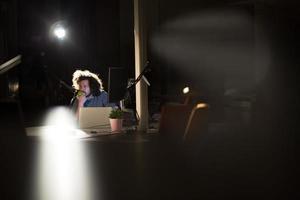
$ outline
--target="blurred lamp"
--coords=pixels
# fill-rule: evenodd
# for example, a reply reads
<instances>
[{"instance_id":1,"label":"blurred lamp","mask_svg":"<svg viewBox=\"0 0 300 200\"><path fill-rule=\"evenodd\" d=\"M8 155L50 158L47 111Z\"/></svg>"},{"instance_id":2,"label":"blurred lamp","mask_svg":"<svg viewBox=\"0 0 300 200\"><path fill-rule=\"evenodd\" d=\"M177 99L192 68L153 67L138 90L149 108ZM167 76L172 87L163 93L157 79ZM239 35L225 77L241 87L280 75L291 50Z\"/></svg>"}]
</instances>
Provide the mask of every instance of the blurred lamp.
<instances>
[{"instance_id":1,"label":"blurred lamp","mask_svg":"<svg viewBox=\"0 0 300 200\"><path fill-rule=\"evenodd\" d=\"M184 95L185 94L189 93L189 87L185 87L183 90Z\"/></svg>"},{"instance_id":2,"label":"blurred lamp","mask_svg":"<svg viewBox=\"0 0 300 200\"><path fill-rule=\"evenodd\" d=\"M184 87L186 88L182 88L184 89L182 90L185 97L184 104L185 105L189 104L190 100L191 96L190 98L190 92L189 94L190 90L189 87Z\"/></svg>"},{"instance_id":3,"label":"blurred lamp","mask_svg":"<svg viewBox=\"0 0 300 200\"><path fill-rule=\"evenodd\" d=\"M63 27L59 26L55 28L53 32L54 32L54 34L58 39L63 40L64 39L66 35L66 31Z\"/></svg>"}]
</instances>

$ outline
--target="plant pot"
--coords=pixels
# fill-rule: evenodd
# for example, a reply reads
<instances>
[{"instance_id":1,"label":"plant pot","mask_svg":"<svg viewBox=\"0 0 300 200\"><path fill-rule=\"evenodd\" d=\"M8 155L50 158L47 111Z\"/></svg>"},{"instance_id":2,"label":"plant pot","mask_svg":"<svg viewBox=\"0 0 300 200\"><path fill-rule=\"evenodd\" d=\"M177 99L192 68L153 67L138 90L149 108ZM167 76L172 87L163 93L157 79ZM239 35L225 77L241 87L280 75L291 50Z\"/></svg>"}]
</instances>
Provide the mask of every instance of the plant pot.
<instances>
[{"instance_id":1,"label":"plant pot","mask_svg":"<svg viewBox=\"0 0 300 200\"><path fill-rule=\"evenodd\" d=\"M110 117L109 121L110 119L111 130L112 132L117 133L122 132L122 125L123 119L111 119Z\"/></svg>"}]
</instances>

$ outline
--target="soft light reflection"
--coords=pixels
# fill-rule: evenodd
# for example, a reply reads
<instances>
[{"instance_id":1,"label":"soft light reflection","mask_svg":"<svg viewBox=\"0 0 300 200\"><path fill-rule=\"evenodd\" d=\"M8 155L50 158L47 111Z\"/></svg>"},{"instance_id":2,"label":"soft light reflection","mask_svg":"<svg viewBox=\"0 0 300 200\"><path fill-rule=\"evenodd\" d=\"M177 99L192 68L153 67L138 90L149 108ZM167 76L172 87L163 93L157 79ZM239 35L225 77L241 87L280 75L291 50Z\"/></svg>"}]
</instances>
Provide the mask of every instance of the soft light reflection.
<instances>
[{"instance_id":1,"label":"soft light reflection","mask_svg":"<svg viewBox=\"0 0 300 200\"><path fill-rule=\"evenodd\" d=\"M197 108L204 108L208 107L208 105L204 103L198 103L197 106Z\"/></svg>"},{"instance_id":2,"label":"soft light reflection","mask_svg":"<svg viewBox=\"0 0 300 200\"><path fill-rule=\"evenodd\" d=\"M74 114L70 111L70 109L63 107L57 107L50 111L46 117L45 122L46 127L42 130L41 137L44 139L51 139L56 140L57 138L57 142L59 142L66 139L71 139L69 138L75 137L78 132L80 133L80 131L76 129L77 127L76 119Z\"/></svg>"},{"instance_id":3,"label":"soft light reflection","mask_svg":"<svg viewBox=\"0 0 300 200\"><path fill-rule=\"evenodd\" d=\"M46 118L46 124L49 125L54 125L60 127L75 128L76 126L76 119L73 113L68 108L64 107L57 107L55 108L49 112Z\"/></svg>"},{"instance_id":4,"label":"soft light reflection","mask_svg":"<svg viewBox=\"0 0 300 200\"><path fill-rule=\"evenodd\" d=\"M96 193L94 192L91 176L93 172L89 163L88 155L86 155L84 144L77 138L76 140L76 125L73 114L66 108L60 107L52 110L47 116L46 121L47 127L42 134L43 139L41 142L36 163L36 176L35 183L33 188L36 200L64 200L87 199L96 199L92 196Z\"/></svg>"}]
</instances>

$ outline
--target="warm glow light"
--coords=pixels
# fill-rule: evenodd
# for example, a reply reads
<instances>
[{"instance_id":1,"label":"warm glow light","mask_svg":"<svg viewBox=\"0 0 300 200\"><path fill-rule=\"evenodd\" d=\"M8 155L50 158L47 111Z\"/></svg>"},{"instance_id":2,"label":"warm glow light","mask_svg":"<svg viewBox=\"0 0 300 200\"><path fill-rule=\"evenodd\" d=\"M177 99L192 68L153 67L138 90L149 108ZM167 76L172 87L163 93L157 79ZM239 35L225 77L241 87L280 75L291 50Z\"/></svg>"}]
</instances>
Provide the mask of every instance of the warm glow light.
<instances>
[{"instance_id":1,"label":"warm glow light","mask_svg":"<svg viewBox=\"0 0 300 200\"><path fill-rule=\"evenodd\" d=\"M204 103L199 103L198 105L197 103L197 108L204 108L208 107L208 105Z\"/></svg>"},{"instance_id":2,"label":"warm glow light","mask_svg":"<svg viewBox=\"0 0 300 200\"><path fill-rule=\"evenodd\" d=\"M57 38L61 39L61 40L65 38L66 34L66 30L62 27L58 27L54 29L54 33Z\"/></svg>"},{"instance_id":3,"label":"warm glow light","mask_svg":"<svg viewBox=\"0 0 300 200\"><path fill-rule=\"evenodd\" d=\"M183 93L186 94L189 92L189 87L186 87L183 89Z\"/></svg>"}]
</instances>

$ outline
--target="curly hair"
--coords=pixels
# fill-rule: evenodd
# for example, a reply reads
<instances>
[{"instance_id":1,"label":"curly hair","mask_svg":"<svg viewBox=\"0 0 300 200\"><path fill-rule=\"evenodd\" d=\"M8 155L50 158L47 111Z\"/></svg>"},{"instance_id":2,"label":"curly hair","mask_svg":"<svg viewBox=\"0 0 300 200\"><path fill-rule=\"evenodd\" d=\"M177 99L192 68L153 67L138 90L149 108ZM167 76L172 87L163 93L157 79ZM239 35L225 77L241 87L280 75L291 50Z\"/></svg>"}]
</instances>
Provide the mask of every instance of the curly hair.
<instances>
[{"instance_id":1,"label":"curly hair","mask_svg":"<svg viewBox=\"0 0 300 200\"><path fill-rule=\"evenodd\" d=\"M98 75L87 70L77 70L73 73L72 84L73 88L77 90L79 90L79 82L81 82L83 80L87 80L89 81L89 85L91 90L91 94L94 96L99 96L101 92L102 90L103 92L103 86L102 81L98 76Z\"/></svg>"}]
</instances>

